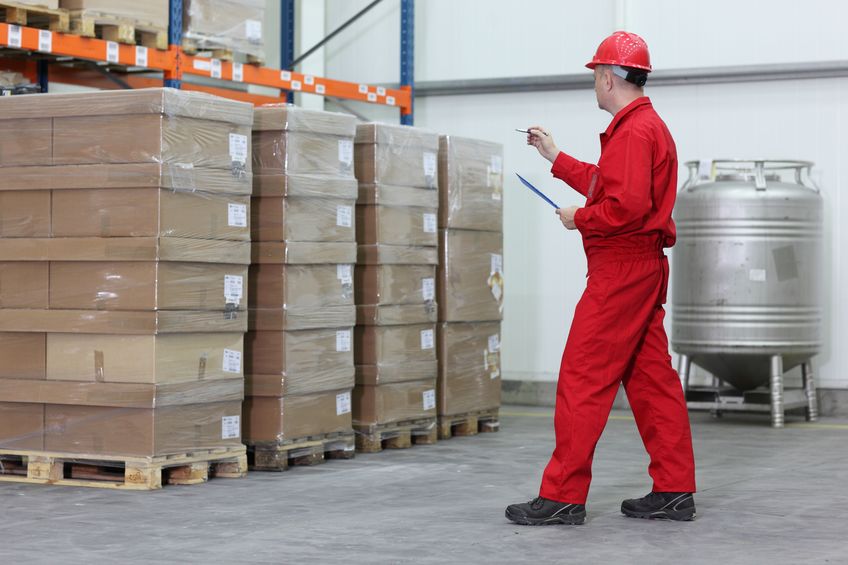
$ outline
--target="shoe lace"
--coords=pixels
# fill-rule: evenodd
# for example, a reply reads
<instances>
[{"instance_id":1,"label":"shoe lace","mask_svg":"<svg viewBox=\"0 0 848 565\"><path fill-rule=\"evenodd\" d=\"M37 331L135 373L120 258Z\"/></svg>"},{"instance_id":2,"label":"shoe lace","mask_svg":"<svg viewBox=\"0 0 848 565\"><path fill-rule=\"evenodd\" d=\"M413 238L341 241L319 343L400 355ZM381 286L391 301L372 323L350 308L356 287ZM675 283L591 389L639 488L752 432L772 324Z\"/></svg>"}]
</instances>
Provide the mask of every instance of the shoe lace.
<instances>
[{"instance_id":1,"label":"shoe lace","mask_svg":"<svg viewBox=\"0 0 848 565\"><path fill-rule=\"evenodd\" d=\"M541 497L537 497L531 501L530 500L530 505L534 510L538 510L543 504L545 499L544 498L540 496Z\"/></svg>"}]
</instances>

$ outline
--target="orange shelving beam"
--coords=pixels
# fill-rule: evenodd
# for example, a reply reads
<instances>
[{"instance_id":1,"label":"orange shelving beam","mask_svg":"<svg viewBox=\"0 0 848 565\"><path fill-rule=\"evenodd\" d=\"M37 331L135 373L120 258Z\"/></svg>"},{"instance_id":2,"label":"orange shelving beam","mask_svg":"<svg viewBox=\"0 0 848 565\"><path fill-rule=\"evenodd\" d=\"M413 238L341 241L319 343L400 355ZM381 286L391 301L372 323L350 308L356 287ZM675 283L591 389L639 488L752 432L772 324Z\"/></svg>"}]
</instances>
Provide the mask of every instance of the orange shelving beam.
<instances>
[{"instance_id":1,"label":"orange shelving beam","mask_svg":"<svg viewBox=\"0 0 848 565\"><path fill-rule=\"evenodd\" d=\"M169 50L160 50L64 33L0 23L0 47L4 47L120 65L140 67L163 72L166 78L177 78L186 74L209 77L238 83L258 85L289 91L298 91L325 96L398 107L402 115L411 114L412 104L411 90L407 88L389 89L379 86L342 81L289 71L187 55L178 46L170 46ZM186 84L186 89L211 91L219 95L261 103L272 99L267 97L249 95L240 91Z\"/></svg>"}]
</instances>

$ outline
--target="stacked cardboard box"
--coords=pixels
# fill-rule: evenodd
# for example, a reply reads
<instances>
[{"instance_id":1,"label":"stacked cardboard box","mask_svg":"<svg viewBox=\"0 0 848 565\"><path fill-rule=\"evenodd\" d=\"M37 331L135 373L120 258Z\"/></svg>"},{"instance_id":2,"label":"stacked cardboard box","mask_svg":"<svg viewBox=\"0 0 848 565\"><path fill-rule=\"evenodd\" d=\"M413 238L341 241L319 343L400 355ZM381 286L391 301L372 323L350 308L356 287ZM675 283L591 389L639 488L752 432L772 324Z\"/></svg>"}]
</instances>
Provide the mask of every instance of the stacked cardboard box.
<instances>
[{"instance_id":1,"label":"stacked cardboard box","mask_svg":"<svg viewBox=\"0 0 848 565\"><path fill-rule=\"evenodd\" d=\"M185 46L193 51L198 50L226 50L251 56L256 60L264 60L263 24L266 5L265 0L186 0L183 5L183 34Z\"/></svg>"},{"instance_id":2,"label":"stacked cardboard box","mask_svg":"<svg viewBox=\"0 0 848 565\"><path fill-rule=\"evenodd\" d=\"M242 345L246 324L246 281L249 252L250 137L253 107L203 94L164 89L9 97L0 100L0 127L9 134L0 138L0 397L0 447L80 454L143 457L240 446L240 419L243 394Z\"/></svg>"},{"instance_id":3,"label":"stacked cardboard box","mask_svg":"<svg viewBox=\"0 0 848 565\"><path fill-rule=\"evenodd\" d=\"M75 12L74 17L81 15L94 18L101 16L111 19L116 23L125 21L142 24L167 31L169 22L169 0L147 0L140 2L133 0L60 0L61 8Z\"/></svg>"},{"instance_id":4,"label":"stacked cardboard box","mask_svg":"<svg viewBox=\"0 0 848 565\"><path fill-rule=\"evenodd\" d=\"M357 384L354 394L354 421L358 428L373 429L377 426L435 416L435 381L437 366L435 351L435 323L436 319L435 268L437 261L437 216L438 212L437 169L438 136L420 129L371 123L358 125L356 140L356 173L359 183L359 200L357 208L357 237L359 252L356 276L357 325L355 339L355 356L357 368Z\"/></svg>"},{"instance_id":5,"label":"stacked cardboard box","mask_svg":"<svg viewBox=\"0 0 848 565\"><path fill-rule=\"evenodd\" d=\"M356 259L354 208L357 196L357 184L353 172L353 145L356 121L352 116L281 105L257 108L254 126L254 197L252 201L253 262L250 279L250 330L246 342L247 386L245 408L245 439L250 447L264 449L313 436L351 434L351 391L354 381L352 334L355 318L353 295L353 265Z\"/></svg>"},{"instance_id":6,"label":"stacked cardboard box","mask_svg":"<svg viewBox=\"0 0 848 565\"><path fill-rule=\"evenodd\" d=\"M458 418L465 414L496 409L500 403L500 324L503 308L502 206L502 145L454 136L441 136L439 153L440 235L438 284L439 318L437 344L439 358L438 405L440 420Z\"/></svg>"}]
</instances>

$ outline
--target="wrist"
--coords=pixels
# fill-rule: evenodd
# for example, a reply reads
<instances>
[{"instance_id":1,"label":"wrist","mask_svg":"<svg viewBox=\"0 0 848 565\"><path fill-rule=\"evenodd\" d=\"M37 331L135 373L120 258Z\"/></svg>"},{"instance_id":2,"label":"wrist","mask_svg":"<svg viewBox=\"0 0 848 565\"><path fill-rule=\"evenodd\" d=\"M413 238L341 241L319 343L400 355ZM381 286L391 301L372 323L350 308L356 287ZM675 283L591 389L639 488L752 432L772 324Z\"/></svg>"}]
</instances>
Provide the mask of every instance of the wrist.
<instances>
[{"instance_id":1,"label":"wrist","mask_svg":"<svg viewBox=\"0 0 848 565\"><path fill-rule=\"evenodd\" d=\"M560 150L555 146L552 150L545 155L546 159L553 164L556 160L560 152Z\"/></svg>"}]
</instances>

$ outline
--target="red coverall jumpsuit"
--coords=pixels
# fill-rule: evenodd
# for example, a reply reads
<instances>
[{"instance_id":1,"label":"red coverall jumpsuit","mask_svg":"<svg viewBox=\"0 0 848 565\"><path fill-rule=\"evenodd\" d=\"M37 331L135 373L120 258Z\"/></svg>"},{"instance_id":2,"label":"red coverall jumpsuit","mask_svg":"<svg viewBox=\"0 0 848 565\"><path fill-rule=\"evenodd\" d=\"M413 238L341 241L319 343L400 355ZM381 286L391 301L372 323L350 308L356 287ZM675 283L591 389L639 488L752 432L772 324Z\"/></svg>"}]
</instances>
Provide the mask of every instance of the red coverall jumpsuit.
<instances>
[{"instance_id":1,"label":"red coverall jumpsuit","mask_svg":"<svg viewBox=\"0 0 848 565\"><path fill-rule=\"evenodd\" d=\"M556 448L543 476L540 496L560 502L584 504L589 490L593 453L607 420L619 385L622 381L640 433L651 460L649 468L655 492L695 492L694 461L687 409L678 376L672 367L663 323L669 266L662 249L673 245L677 236L671 216L675 200L678 166L674 141L647 97L640 97L618 112L600 138L601 156L597 166L579 161L560 152L550 172L587 197L586 206L576 212L575 223L582 236L588 264L588 284L575 310L574 317L561 362L555 413Z\"/></svg>"}]
</instances>

